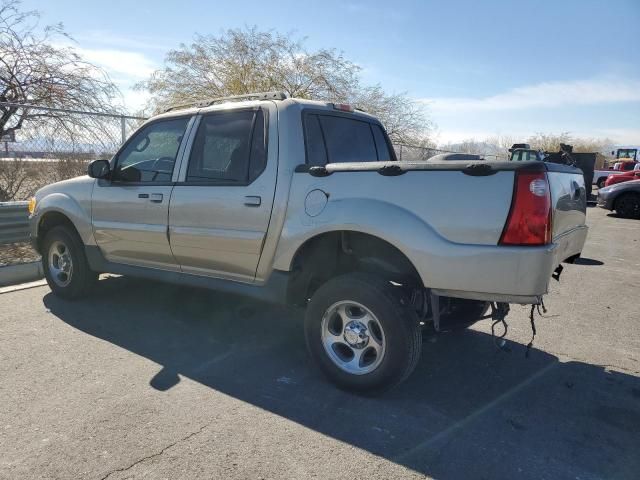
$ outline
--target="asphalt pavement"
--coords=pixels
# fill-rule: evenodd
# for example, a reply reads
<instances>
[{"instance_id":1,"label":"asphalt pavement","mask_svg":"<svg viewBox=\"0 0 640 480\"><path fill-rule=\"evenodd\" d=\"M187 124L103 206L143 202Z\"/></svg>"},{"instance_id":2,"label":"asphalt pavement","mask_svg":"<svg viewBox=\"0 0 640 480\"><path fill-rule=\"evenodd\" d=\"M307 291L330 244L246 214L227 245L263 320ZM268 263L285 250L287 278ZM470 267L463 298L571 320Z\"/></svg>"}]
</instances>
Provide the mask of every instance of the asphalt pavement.
<instances>
[{"instance_id":1,"label":"asphalt pavement","mask_svg":"<svg viewBox=\"0 0 640 480\"><path fill-rule=\"evenodd\" d=\"M376 398L359 397L335 389L312 365L304 347L301 312L228 295L119 277L104 278L92 298L72 303L54 297L46 286L0 293L0 479L235 478L239 479L322 478L552 479L640 479L640 221L624 220L597 208L588 209L589 237L580 263L566 266L559 283L553 280L544 316L536 316L537 335L528 359L524 354L531 337L529 309L515 305L507 319L509 327L505 349L497 349L486 320L465 331L426 338L420 364L408 382Z\"/></svg>"}]
</instances>

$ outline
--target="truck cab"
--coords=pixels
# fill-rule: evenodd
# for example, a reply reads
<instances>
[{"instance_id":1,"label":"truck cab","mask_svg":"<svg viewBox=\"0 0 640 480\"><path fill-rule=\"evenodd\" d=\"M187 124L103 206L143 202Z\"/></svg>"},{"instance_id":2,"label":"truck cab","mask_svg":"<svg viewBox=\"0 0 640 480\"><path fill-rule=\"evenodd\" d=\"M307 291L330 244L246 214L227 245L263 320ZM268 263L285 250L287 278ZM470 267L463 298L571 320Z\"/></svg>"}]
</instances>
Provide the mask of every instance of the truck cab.
<instances>
[{"instance_id":1,"label":"truck cab","mask_svg":"<svg viewBox=\"0 0 640 480\"><path fill-rule=\"evenodd\" d=\"M638 162L638 148L619 148L616 150L611 152L612 156L615 156L616 160L620 161L629 162Z\"/></svg>"}]
</instances>

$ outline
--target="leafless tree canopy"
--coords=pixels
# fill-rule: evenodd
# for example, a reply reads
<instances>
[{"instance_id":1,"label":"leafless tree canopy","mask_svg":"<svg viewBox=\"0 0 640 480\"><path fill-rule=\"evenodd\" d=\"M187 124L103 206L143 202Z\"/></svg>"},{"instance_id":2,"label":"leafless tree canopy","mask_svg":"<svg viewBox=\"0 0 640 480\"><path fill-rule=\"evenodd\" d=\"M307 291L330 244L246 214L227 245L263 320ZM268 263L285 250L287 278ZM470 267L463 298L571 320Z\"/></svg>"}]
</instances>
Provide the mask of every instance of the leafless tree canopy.
<instances>
[{"instance_id":1,"label":"leafless tree canopy","mask_svg":"<svg viewBox=\"0 0 640 480\"><path fill-rule=\"evenodd\" d=\"M35 11L20 11L20 2L16 0L0 0L0 134L17 131L30 122L59 120L65 114L58 112L31 112L27 109L2 105L1 102L32 104L40 106L93 111L98 112L111 112L119 92L104 71L85 61L74 52L72 48L55 46L55 39L69 39L61 24L42 27L38 25L39 15ZM60 128L67 128L68 122L59 122Z\"/></svg>"},{"instance_id":2,"label":"leafless tree canopy","mask_svg":"<svg viewBox=\"0 0 640 480\"><path fill-rule=\"evenodd\" d=\"M412 100L404 94L386 94L379 85L371 86L363 85L360 78L360 67L344 57L342 53L329 49L310 51L305 48L304 39L251 28L226 30L221 36L197 34L191 45L182 44L167 54L164 68L155 72L148 80L140 84L139 88L148 90L152 95L152 107L157 109L207 98L274 90L283 91L294 97L350 103L379 117L388 129L392 141L404 143L422 142L430 127L423 106Z\"/></svg>"},{"instance_id":3,"label":"leafless tree canopy","mask_svg":"<svg viewBox=\"0 0 640 480\"><path fill-rule=\"evenodd\" d=\"M69 47L56 46L56 41L72 41L61 25L39 26L39 13L32 11L22 11L18 0L0 0L0 135L18 132L21 141L30 141L39 145L55 141L59 146L47 145L46 149L64 151L67 156L78 150L78 145L89 146L98 149L105 145L120 141L119 135L115 141L101 122L87 121L87 117L72 113L67 110L81 110L106 113L112 112L120 94L105 72L84 60ZM39 163L27 162L18 158L0 160L0 201L25 198L39 187L52 181L83 173L84 159L66 157L58 163ZM52 111L44 109L25 108L7 104L23 104L64 109L68 111Z\"/></svg>"},{"instance_id":4,"label":"leafless tree canopy","mask_svg":"<svg viewBox=\"0 0 640 480\"><path fill-rule=\"evenodd\" d=\"M612 149L613 141L607 138L601 139L575 137L568 132L564 132L557 134L548 134L538 133L530 137L527 141L532 147L532 148L550 152L555 152L559 151L561 143L573 145L573 152L607 152Z\"/></svg>"}]
</instances>

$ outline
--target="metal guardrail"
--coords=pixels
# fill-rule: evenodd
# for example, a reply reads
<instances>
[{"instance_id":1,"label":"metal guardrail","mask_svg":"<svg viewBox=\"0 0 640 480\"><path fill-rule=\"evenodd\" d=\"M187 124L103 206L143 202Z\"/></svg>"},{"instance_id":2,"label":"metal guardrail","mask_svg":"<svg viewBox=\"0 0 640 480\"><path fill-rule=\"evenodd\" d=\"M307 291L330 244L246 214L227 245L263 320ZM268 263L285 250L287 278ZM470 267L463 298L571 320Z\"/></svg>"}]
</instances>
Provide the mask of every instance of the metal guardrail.
<instances>
[{"instance_id":1,"label":"metal guardrail","mask_svg":"<svg viewBox=\"0 0 640 480\"><path fill-rule=\"evenodd\" d=\"M29 241L28 202L0 202L0 245L19 242L24 242Z\"/></svg>"}]
</instances>

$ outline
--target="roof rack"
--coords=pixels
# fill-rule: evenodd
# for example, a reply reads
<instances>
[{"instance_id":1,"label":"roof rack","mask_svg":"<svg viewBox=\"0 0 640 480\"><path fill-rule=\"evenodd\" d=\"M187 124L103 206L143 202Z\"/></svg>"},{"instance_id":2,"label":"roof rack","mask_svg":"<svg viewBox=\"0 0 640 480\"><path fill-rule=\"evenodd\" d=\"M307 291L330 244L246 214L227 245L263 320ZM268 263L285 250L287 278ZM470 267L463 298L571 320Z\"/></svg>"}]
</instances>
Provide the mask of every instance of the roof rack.
<instances>
[{"instance_id":1,"label":"roof rack","mask_svg":"<svg viewBox=\"0 0 640 480\"><path fill-rule=\"evenodd\" d=\"M211 105L215 103L219 103L229 101L252 100L284 100L289 97L285 92L277 91L270 92L263 92L221 97L206 99L188 103L171 106L161 113L166 113L171 111L189 108L203 108Z\"/></svg>"}]
</instances>

